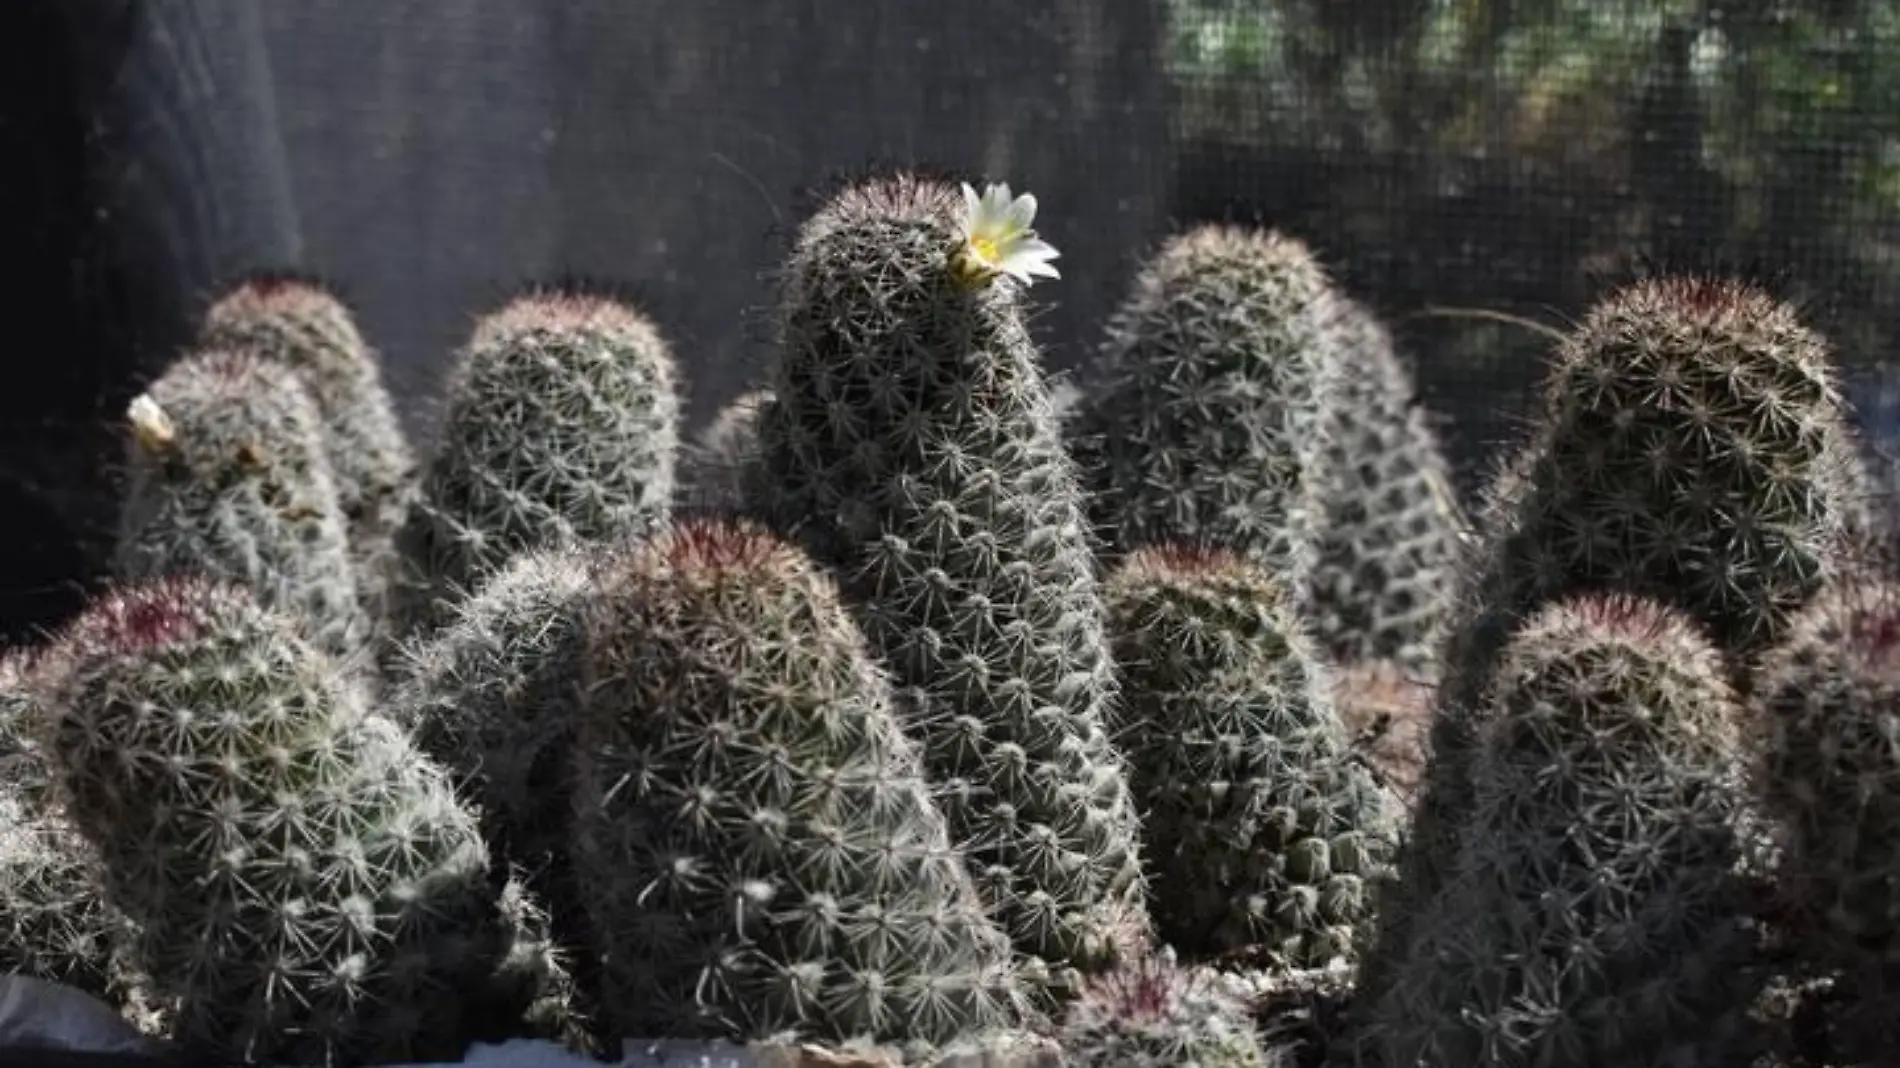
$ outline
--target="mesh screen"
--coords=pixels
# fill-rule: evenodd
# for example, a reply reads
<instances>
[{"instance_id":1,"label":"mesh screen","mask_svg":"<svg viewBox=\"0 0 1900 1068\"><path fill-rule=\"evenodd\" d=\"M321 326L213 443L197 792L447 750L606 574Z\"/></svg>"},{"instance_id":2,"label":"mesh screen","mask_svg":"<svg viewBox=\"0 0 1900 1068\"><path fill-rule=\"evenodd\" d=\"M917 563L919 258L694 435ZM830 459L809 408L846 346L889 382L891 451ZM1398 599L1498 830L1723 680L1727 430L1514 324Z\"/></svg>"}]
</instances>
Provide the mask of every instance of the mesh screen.
<instances>
[{"instance_id":1,"label":"mesh screen","mask_svg":"<svg viewBox=\"0 0 1900 1068\"><path fill-rule=\"evenodd\" d=\"M1876 438L1900 431L1900 394L1883 373L1895 303L1896 204L1900 204L1900 3L1845 0L1049 0L879 0L403 0L64 5L22 0L0 64L0 135L32 174L10 242L31 244L35 264L105 258L115 267L16 284L17 315L86 342L71 349L85 368L7 400L3 490L41 498L82 541L107 523L109 487L56 474L111 459L94 431L161 362L211 287L245 268L294 263L329 277L356 303L420 432L446 359L476 314L525 282L579 276L614 285L646 306L673 336L685 363L695 424L748 383L765 361L772 274L789 230L831 182L875 164L935 164L1010 182L1042 199L1041 230L1064 251L1062 283L1041 288L1040 336L1053 366L1070 368L1087 355L1140 258L1170 229L1205 219L1253 220L1300 236L1398 333L1468 484L1512 427L1551 336L1608 285L1658 266L1746 272L1800 302L1839 347L1861 415ZM44 585L39 575L0 576L0 615ZM46 217L88 220L54 234Z\"/></svg>"}]
</instances>

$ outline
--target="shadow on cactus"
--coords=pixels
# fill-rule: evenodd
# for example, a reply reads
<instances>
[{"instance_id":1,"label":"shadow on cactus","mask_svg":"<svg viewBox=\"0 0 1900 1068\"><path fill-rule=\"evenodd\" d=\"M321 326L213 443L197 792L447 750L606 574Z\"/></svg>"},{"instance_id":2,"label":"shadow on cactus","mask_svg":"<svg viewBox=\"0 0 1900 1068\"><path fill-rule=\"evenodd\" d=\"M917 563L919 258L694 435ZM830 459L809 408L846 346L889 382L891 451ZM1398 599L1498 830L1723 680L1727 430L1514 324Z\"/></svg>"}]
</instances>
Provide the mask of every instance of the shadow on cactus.
<instances>
[{"instance_id":1,"label":"shadow on cactus","mask_svg":"<svg viewBox=\"0 0 1900 1068\"><path fill-rule=\"evenodd\" d=\"M149 975L156 997L173 1005L171 1035L196 1055L255 1062L353 1064L458 1057L471 1040L517 1035L553 969L544 955L524 960L515 948L534 933L515 930L490 884L490 866L472 814L458 804L442 772L416 752L397 726L359 706L360 692L282 616L260 608L241 588L199 579L171 578L124 586L105 595L61 635L56 655L64 661L49 700L57 715L49 730L59 792L74 824L99 852L107 900L139 927L132 958Z\"/></svg>"},{"instance_id":2,"label":"shadow on cactus","mask_svg":"<svg viewBox=\"0 0 1900 1068\"><path fill-rule=\"evenodd\" d=\"M1090 519L1120 553L1166 541L1184 540L1215 544L1251 555L1299 582L1313 562L1314 541L1305 480L1314 469L1321 413L1339 379L1338 349L1330 337L1337 306L1330 279L1304 243L1276 232L1207 224L1169 239L1137 278L1128 297L1111 320L1099 367L1092 370L1067 432L1091 500Z\"/></svg>"},{"instance_id":3,"label":"shadow on cactus","mask_svg":"<svg viewBox=\"0 0 1900 1068\"><path fill-rule=\"evenodd\" d=\"M1766 982L1745 868L1760 859L1748 834L1745 749L1726 664L1690 617L1653 601L1618 593L1560 600L1527 621L1508 646L1487 705L1474 716L1468 799L1446 837L1453 851L1432 896L1418 899L1405 944L1381 943L1383 987L1361 990L1347 1038L1336 1045L1333 1064L1391 1068L1421 1064L1535 1063L1555 1066L1750 1063L1767 1041L1751 1014Z\"/></svg>"},{"instance_id":4,"label":"shadow on cactus","mask_svg":"<svg viewBox=\"0 0 1900 1068\"><path fill-rule=\"evenodd\" d=\"M1776 875L1780 903L1791 937L1818 966L1819 973L1839 975L1826 1005L1829 1063L1879 1063L1900 1043L1900 905L1900 761L1896 761L1896 710L1900 710L1900 584L1889 570L1854 576L1827 590L1794 621L1784 641L1758 665L1750 725L1758 735L1764 796L1779 824L1784 852Z\"/></svg>"},{"instance_id":5,"label":"shadow on cactus","mask_svg":"<svg viewBox=\"0 0 1900 1068\"><path fill-rule=\"evenodd\" d=\"M1004 934L987 915L894 711L891 687L828 580L802 553L749 524L691 519L613 558L586 613L585 703L578 727L574 860L603 972L603 1004L616 1034L754 1040L781 1034L835 1042L856 1039L938 1045L1022 1022L1027 1002Z\"/></svg>"},{"instance_id":6,"label":"shadow on cactus","mask_svg":"<svg viewBox=\"0 0 1900 1068\"><path fill-rule=\"evenodd\" d=\"M1300 627L1284 589L1257 565L1226 551L1173 546L1143 549L1126 558L1105 586L1108 626L1123 685L1116 738L1132 761L1131 779L1147 836L1152 909L1160 938L1191 961L1259 948L1287 968L1315 968L1352 952L1355 927L1368 921L1372 884L1386 877L1398 830L1398 805L1352 757L1349 738L1333 706L1331 673L1317 647Z\"/></svg>"},{"instance_id":7,"label":"shadow on cactus","mask_svg":"<svg viewBox=\"0 0 1900 1068\"><path fill-rule=\"evenodd\" d=\"M1433 757L1416 810L1412 840L1402 853L1396 903L1387 908L1380 959L1401 951L1413 900L1435 897L1454 849L1449 838L1472 793L1466 776L1485 693L1506 643L1529 616L1561 597L1597 592L1635 593L1677 608L1706 631L1727 660L1731 683L1746 688L1745 665L1784 634L1790 620L1825 583L1861 508L1862 484L1827 345L1788 308L1755 289L1720 279L1684 277L1647 280L1618 291L1593 307L1558 350L1531 441L1503 468L1489 495L1465 569L1467 583L1447 644L1431 742ZM1361 981L1377 989L1385 978L1370 968Z\"/></svg>"}]
</instances>

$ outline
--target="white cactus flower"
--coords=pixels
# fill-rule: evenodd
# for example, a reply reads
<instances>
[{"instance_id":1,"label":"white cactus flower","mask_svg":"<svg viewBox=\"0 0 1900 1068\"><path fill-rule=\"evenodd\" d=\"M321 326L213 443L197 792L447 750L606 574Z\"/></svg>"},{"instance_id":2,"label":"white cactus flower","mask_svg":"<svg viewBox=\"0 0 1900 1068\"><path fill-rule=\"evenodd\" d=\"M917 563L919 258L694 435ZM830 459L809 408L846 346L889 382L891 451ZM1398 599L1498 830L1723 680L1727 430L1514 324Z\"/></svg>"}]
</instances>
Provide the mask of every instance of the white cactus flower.
<instances>
[{"instance_id":1,"label":"white cactus flower","mask_svg":"<svg viewBox=\"0 0 1900 1068\"><path fill-rule=\"evenodd\" d=\"M962 243L952 263L963 280L976 285L1003 274L1027 286L1037 277L1060 278L1058 271L1048 262L1060 256L1055 248L1039 238L1031 227L1037 208L1036 197L1027 193L1012 198L1008 184L991 184L981 196L967 182L961 186L966 208L961 224Z\"/></svg>"},{"instance_id":2,"label":"white cactus flower","mask_svg":"<svg viewBox=\"0 0 1900 1068\"><path fill-rule=\"evenodd\" d=\"M174 425L165 411L149 394L139 394L128 406L126 417L139 444L150 451L160 451L170 446L175 438Z\"/></svg>"}]
</instances>

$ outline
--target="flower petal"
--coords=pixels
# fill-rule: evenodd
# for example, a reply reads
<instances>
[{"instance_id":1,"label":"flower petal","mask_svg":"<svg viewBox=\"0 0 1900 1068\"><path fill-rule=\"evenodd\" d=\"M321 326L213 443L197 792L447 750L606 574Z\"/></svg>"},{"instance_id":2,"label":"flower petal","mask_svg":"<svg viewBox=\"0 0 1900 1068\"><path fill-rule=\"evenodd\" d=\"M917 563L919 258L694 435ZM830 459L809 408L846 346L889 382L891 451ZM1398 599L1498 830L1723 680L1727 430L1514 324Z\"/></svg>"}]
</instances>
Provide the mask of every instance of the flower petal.
<instances>
[{"instance_id":1,"label":"flower petal","mask_svg":"<svg viewBox=\"0 0 1900 1068\"><path fill-rule=\"evenodd\" d=\"M965 234L972 232L977 221L981 216L983 199L969 183L965 182L961 187L965 208L961 223Z\"/></svg>"},{"instance_id":2,"label":"flower petal","mask_svg":"<svg viewBox=\"0 0 1900 1068\"><path fill-rule=\"evenodd\" d=\"M1006 218L1011 228L1018 230L1027 230L1033 221L1038 205L1036 197L1029 193L1025 193L1013 200L1007 209Z\"/></svg>"}]
</instances>

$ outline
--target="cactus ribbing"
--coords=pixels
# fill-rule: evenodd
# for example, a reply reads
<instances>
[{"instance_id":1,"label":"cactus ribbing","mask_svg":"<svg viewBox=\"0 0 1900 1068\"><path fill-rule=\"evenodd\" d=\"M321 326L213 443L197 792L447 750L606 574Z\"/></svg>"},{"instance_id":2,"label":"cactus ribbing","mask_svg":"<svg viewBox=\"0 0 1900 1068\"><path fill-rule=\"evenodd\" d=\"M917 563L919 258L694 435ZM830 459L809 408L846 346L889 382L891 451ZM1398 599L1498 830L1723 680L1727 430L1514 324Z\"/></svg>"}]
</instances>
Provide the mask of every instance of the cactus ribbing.
<instances>
[{"instance_id":1,"label":"cactus ribbing","mask_svg":"<svg viewBox=\"0 0 1900 1068\"><path fill-rule=\"evenodd\" d=\"M132 407L129 484L122 508L113 570L121 580L136 581L190 572L246 585L262 604L297 618L327 653L346 657L360 650L372 633L372 623L361 601L335 477L323 446L321 416L297 371L244 353L209 350L192 353L172 365Z\"/></svg>"},{"instance_id":2,"label":"cactus ribbing","mask_svg":"<svg viewBox=\"0 0 1900 1068\"><path fill-rule=\"evenodd\" d=\"M136 956L161 997L176 1000L174 1035L194 1052L252 1062L326 1063L455 1058L469 1041L520 1024L530 993L496 981L516 936L502 920L474 817L457 803L444 777L392 723L357 706L359 692L283 616L261 609L240 587L181 577L131 585L103 595L59 640L66 666L48 703L59 711L49 733L60 793L76 826L100 851L107 899L138 925Z\"/></svg>"},{"instance_id":3,"label":"cactus ribbing","mask_svg":"<svg viewBox=\"0 0 1900 1068\"><path fill-rule=\"evenodd\" d=\"M1451 602L1462 520L1451 483L1450 469L1424 411L1416 402L1410 374L1395 352L1389 332L1360 304L1342 296L1329 341L1343 365L1335 390L1324 400L1313 476L1302 483L1318 543L1313 564L1300 589L1301 613L1334 660L1349 663L1376 659L1396 661L1414 674L1427 676L1434 666L1440 627Z\"/></svg>"},{"instance_id":4,"label":"cactus ribbing","mask_svg":"<svg viewBox=\"0 0 1900 1068\"><path fill-rule=\"evenodd\" d=\"M1598 590L1650 596L1682 610L1710 633L1739 685L1740 667L1772 643L1835 567L1840 540L1859 505L1857 468L1826 344L1787 307L1752 287L1716 279L1685 277L1638 282L1594 306L1560 349L1544 390L1544 409L1533 438L1494 484L1466 569L1466 585L1451 623L1431 740L1433 757L1417 807L1412 838L1401 857L1398 898L1436 895L1451 847L1444 837L1471 793L1465 778L1475 716L1503 646L1525 618L1553 599ZM1387 907L1381 938L1403 940L1410 905ZM1363 983L1375 989L1384 981L1369 964Z\"/></svg>"},{"instance_id":5,"label":"cactus ribbing","mask_svg":"<svg viewBox=\"0 0 1900 1068\"><path fill-rule=\"evenodd\" d=\"M1728 1065L1749 1063L1760 1039L1748 1015L1763 982L1741 866L1749 859L1739 717L1721 658L1688 617L1654 602L1620 594L1560 600L1530 620L1509 645L1481 724L1449 875L1410 926L1414 938L1385 963L1389 980L1376 997L1355 1007L1354 1056L1336 1055L1334 1063L1369 1068L1412 1068L1416 1065L1535 1064L1564 1068L1610 1065Z\"/></svg>"},{"instance_id":6,"label":"cactus ribbing","mask_svg":"<svg viewBox=\"0 0 1900 1068\"><path fill-rule=\"evenodd\" d=\"M456 606L447 623L424 643L411 647L389 705L396 719L410 731L420 750L443 765L462 796L480 806L482 831L496 862L514 865L534 899L550 908L550 935L561 947L578 952L573 968L583 996L592 992L592 964L584 928L584 906L573 884L569 838L574 730L580 704L581 614L593 579L592 554L575 548L551 547L523 552L481 587L476 596Z\"/></svg>"},{"instance_id":7,"label":"cactus ribbing","mask_svg":"<svg viewBox=\"0 0 1900 1068\"><path fill-rule=\"evenodd\" d=\"M1396 806L1367 770L1352 761L1348 737L1332 703L1332 678L1317 648L1301 629L1282 587L1263 569L1230 552L1154 546L1130 555L1107 584L1108 625L1124 688L1117 738L1132 761L1131 779L1148 838L1152 909L1159 937L1192 961L1263 947L1291 967L1318 967L1351 951L1354 926L1366 921L1371 884L1384 876L1396 843Z\"/></svg>"},{"instance_id":8,"label":"cactus ribbing","mask_svg":"<svg viewBox=\"0 0 1900 1068\"><path fill-rule=\"evenodd\" d=\"M244 352L284 364L298 371L321 415L323 437L348 529L360 594L371 615L380 619L395 564L393 539L406 510L417 463L383 379L381 366L361 335L350 309L335 295L315 281L278 276L258 276L234 286L207 309L200 330L200 347Z\"/></svg>"},{"instance_id":9,"label":"cactus ribbing","mask_svg":"<svg viewBox=\"0 0 1900 1068\"><path fill-rule=\"evenodd\" d=\"M592 583L591 553L569 546L525 551L484 584L474 597L456 606L448 623L428 641L407 649L405 669L389 704L395 717L483 810L485 830L497 856L533 871L565 851L568 767L579 694L582 598Z\"/></svg>"},{"instance_id":10,"label":"cactus ribbing","mask_svg":"<svg viewBox=\"0 0 1900 1068\"><path fill-rule=\"evenodd\" d=\"M438 624L452 602L473 592L518 551L542 545L645 537L665 523L674 490L679 411L674 357L659 330L635 309L600 297L540 293L519 298L480 321L448 380L439 444L424 471L420 493L397 539L405 566L396 609L399 629L405 632Z\"/></svg>"},{"instance_id":11,"label":"cactus ribbing","mask_svg":"<svg viewBox=\"0 0 1900 1068\"><path fill-rule=\"evenodd\" d=\"M584 890L604 974L603 1002L618 1033L759 1040L782 1031L820 1040L870 1039L938 1044L1016 1023L1023 1005L1007 938L987 916L893 711L891 689L828 579L800 552L748 525L694 519L614 559L587 614L586 697L577 746L575 869Z\"/></svg>"},{"instance_id":12,"label":"cactus ribbing","mask_svg":"<svg viewBox=\"0 0 1900 1068\"><path fill-rule=\"evenodd\" d=\"M1068 1063L1093 1068L1262 1068L1271 1063L1256 1034L1245 1002L1235 996L1214 974L1204 970L1180 968L1167 954L1128 963L1112 972L1093 978L1066 1013L1058 1036Z\"/></svg>"},{"instance_id":13,"label":"cactus ribbing","mask_svg":"<svg viewBox=\"0 0 1900 1068\"><path fill-rule=\"evenodd\" d=\"M1284 577L1296 579L1311 565L1314 544L1307 502L1320 497L1310 486L1322 410L1339 376L1336 346L1329 342L1336 302L1329 277L1303 242L1277 233L1210 224L1171 238L1138 277L1130 295L1110 322L1100 379L1088 387L1069 429L1097 527L1122 552L1170 540L1212 544L1254 555Z\"/></svg>"},{"instance_id":14,"label":"cactus ribbing","mask_svg":"<svg viewBox=\"0 0 1900 1068\"><path fill-rule=\"evenodd\" d=\"M1900 862L1900 757L1896 756L1894 715L1900 708L1900 583L1877 579L1847 583L1823 593L1792 625L1784 643L1763 659L1756 682L1753 725L1761 732L1764 796L1786 831L1778 881L1784 900L1800 924L1795 932L1825 971L1840 972L1834 1040L1842 1063L1886 1063L1900 1038Z\"/></svg>"},{"instance_id":15,"label":"cactus ribbing","mask_svg":"<svg viewBox=\"0 0 1900 1068\"><path fill-rule=\"evenodd\" d=\"M753 508L842 574L862 628L915 705L914 724L958 839L969 841L973 867L1019 948L1058 969L1106 969L1141 931L1138 829L1122 763L1103 726L1114 677L1102 626L1100 595L1074 471L1061 443L1017 286L1006 280L971 287L952 266L961 242L957 190L938 183L903 176L870 180L843 192L805 224L789 262L782 311L783 355L759 426L761 474L751 491Z\"/></svg>"}]
</instances>

